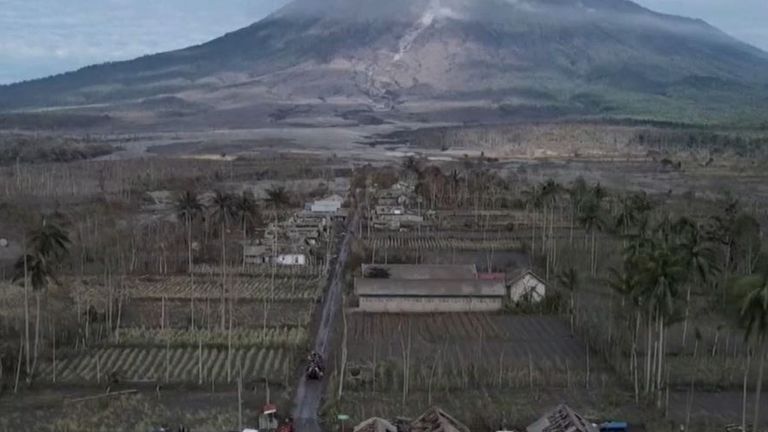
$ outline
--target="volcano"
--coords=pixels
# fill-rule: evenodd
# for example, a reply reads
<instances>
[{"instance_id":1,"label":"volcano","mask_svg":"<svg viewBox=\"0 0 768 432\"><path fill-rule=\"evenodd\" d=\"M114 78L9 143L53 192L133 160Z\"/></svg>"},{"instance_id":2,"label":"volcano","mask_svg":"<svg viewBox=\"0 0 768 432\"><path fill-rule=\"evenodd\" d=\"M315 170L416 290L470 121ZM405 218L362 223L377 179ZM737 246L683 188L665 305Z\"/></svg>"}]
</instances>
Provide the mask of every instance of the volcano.
<instances>
[{"instance_id":1,"label":"volcano","mask_svg":"<svg viewBox=\"0 0 768 432\"><path fill-rule=\"evenodd\" d=\"M702 21L657 13L625 0L296 0L259 22L198 46L126 61L93 66L53 77L0 87L0 110L13 111L46 108L108 112L153 112L191 123L217 121L226 126L241 121L279 123L310 113L347 118L389 118L458 119L533 115L630 117L688 121L762 117L768 104L768 54L737 40Z\"/></svg>"}]
</instances>

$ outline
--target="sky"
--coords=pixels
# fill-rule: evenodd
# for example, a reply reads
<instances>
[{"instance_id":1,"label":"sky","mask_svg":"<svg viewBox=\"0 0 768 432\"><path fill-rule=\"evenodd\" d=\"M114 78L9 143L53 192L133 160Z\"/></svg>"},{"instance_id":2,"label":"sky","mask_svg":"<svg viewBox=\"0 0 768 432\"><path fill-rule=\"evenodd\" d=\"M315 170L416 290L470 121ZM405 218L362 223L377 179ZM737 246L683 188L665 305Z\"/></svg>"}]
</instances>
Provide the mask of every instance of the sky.
<instances>
[{"instance_id":1,"label":"sky","mask_svg":"<svg viewBox=\"0 0 768 432\"><path fill-rule=\"evenodd\" d=\"M106 61L124 60L201 43L248 25L262 18L286 2L286 0L0 0L0 85L47 76ZM656 11L704 19L715 26L740 39L768 51L768 0L636 0L641 4Z\"/></svg>"}]
</instances>

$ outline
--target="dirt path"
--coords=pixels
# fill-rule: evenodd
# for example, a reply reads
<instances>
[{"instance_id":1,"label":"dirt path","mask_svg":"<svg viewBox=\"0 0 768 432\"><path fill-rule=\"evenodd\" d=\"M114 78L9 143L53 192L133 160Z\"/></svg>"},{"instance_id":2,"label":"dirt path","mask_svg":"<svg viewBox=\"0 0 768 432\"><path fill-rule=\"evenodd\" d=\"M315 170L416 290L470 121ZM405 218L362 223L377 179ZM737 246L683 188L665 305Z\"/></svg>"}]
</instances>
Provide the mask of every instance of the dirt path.
<instances>
[{"instance_id":1,"label":"dirt path","mask_svg":"<svg viewBox=\"0 0 768 432\"><path fill-rule=\"evenodd\" d=\"M354 228L358 222L355 216L347 225L347 230L334 268L329 290L324 300L321 320L315 340L314 350L319 353L325 358L329 358L330 340L341 303L342 297L344 269L350 252L351 242L354 236ZM326 381L316 381L308 380L302 375L299 383L294 401L295 405L293 416L297 432L321 432L317 415L325 388Z\"/></svg>"}]
</instances>

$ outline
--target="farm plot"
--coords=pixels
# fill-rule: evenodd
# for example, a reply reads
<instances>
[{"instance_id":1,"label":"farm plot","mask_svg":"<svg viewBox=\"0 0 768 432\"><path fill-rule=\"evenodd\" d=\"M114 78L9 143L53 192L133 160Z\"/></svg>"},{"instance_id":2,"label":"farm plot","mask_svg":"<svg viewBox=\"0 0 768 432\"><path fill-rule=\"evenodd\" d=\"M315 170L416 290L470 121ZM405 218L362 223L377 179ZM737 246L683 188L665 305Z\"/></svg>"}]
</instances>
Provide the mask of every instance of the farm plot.
<instances>
[{"instance_id":1,"label":"farm plot","mask_svg":"<svg viewBox=\"0 0 768 432\"><path fill-rule=\"evenodd\" d=\"M65 358L56 363L55 370L51 362L41 369L41 378L49 382L72 384L89 384L107 381L108 377L115 376L122 381L131 382L207 383L232 381L238 369L242 368L244 379L249 380L268 378L275 380L290 374L293 354L292 350L254 347L246 349L235 349L230 353L225 349L205 347L199 348L113 347L93 350L89 352ZM228 377L228 364L232 375Z\"/></svg>"},{"instance_id":2,"label":"farm plot","mask_svg":"<svg viewBox=\"0 0 768 432\"><path fill-rule=\"evenodd\" d=\"M233 276L226 278L224 293L227 298L277 301L296 301L315 300L321 295L322 281L318 278L305 279L285 277L275 278L273 286L272 277L249 277ZM187 276L144 276L146 277L125 279L121 282L127 289L129 296L133 298L160 299L218 299L222 297L222 278L208 276L191 278ZM104 296L107 291L103 285L96 280L80 280L80 293L87 298L96 299Z\"/></svg>"},{"instance_id":3,"label":"farm plot","mask_svg":"<svg viewBox=\"0 0 768 432\"><path fill-rule=\"evenodd\" d=\"M361 314L350 315L350 338L349 356L352 366L347 377L353 387L369 387L375 379L380 387L395 386L402 380L404 359L408 359L409 388L426 388L439 380L442 390L480 386L512 388L531 385L533 381L546 386L564 386L585 378L587 371L587 348L571 336L565 324L553 317L517 316L498 314L437 314L421 315Z\"/></svg>"},{"instance_id":4,"label":"farm plot","mask_svg":"<svg viewBox=\"0 0 768 432\"><path fill-rule=\"evenodd\" d=\"M243 266L227 267L227 275L250 276L271 277L273 273L278 277L309 278L319 278L324 275L325 267L316 265L294 266L274 266L267 264L262 264L258 265L252 264ZM199 264L194 266L193 271L196 275L208 276L219 275L222 273L222 267L208 264Z\"/></svg>"},{"instance_id":5,"label":"farm plot","mask_svg":"<svg viewBox=\"0 0 768 432\"><path fill-rule=\"evenodd\" d=\"M184 329L217 328L221 322L221 308L220 299L180 299L161 301L157 299L129 299L122 316L123 327L143 327ZM303 327L308 325L316 305L315 301L265 302L241 299L227 306L227 320L231 312L234 327L260 329L265 324L270 327ZM165 325L161 322L165 318Z\"/></svg>"},{"instance_id":6,"label":"farm plot","mask_svg":"<svg viewBox=\"0 0 768 432\"><path fill-rule=\"evenodd\" d=\"M269 328L247 330L243 329L233 330L231 336L227 331L213 330L189 330L134 328L125 329L120 332L120 346L126 346L163 347L167 345L174 347L196 347L200 344L209 347L215 346L226 347L231 343L233 347L251 347L255 346L281 348L296 348L305 345L309 339L305 328L297 327L267 327Z\"/></svg>"},{"instance_id":7,"label":"farm plot","mask_svg":"<svg viewBox=\"0 0 768 432\"><path fill-rule=\"evenodd\" d=\"M490 250L519 249L522 245L519 239L505 236L499 238L494 234L490 234L485 238L444 237L439 233L433 233L428 236L419 236L412 233L406 233L409 235L399 234L377 234L368 239L367 242L373 249L442 250Z\"/></svg>"}]
</instances>

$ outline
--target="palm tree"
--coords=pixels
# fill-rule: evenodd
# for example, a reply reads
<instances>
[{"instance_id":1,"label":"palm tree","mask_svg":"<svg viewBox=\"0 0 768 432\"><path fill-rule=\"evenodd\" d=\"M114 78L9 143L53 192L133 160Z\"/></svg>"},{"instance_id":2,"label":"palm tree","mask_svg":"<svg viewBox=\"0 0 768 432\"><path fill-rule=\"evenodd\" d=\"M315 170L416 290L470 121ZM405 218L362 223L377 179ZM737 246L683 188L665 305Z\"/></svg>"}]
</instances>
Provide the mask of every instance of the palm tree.
<instances>
[{"instance_id":1,"label":"palm tree","mask_svg":"<svg viewBox=\"0 0 768 432\"><path fill-rule=\"evenodd\" d=\"M289 192L284 187L280 186L275 187L271 188L266 191L267 195L265 202L270 206L277 212L278 209L284 208L290 205L291 199Z\"/></svg>"},{"instance_id":2,"label":"palm tree","mask_svg":"<svg viewBox=\"0 0 768 432\"><path fill-rule=\"evenodd\" d=\"M760 352L759 365L754 404L755 408L752 430L759 431L760 409L760 400L762 389L765 359L766 355L766 334L768 334L768 275L760 274L741 278L735 282L735 291L741 299L739 313L740 319L745 329L745 340L753 342L758 348L757 352Z\"/></svg>"},{"instance_id":3,"label":"palm tree","mask_svg":"<svg viewBox=\"0 0 768 432\"><path fill-rule=\"evenodd\" d=\"M24 284L25 311L27 372L32 373L37 363L37 349L39 340L40 320L40 298L51 282L57 283L55 274L58 266L68 253L70 244L69 234L56 221L43 217L39 226L31 230L27 236L26 250L15 264L14 281L17 282L23 280ZM34 359L30 365L29 309L28 296L28 289L30 284L35 295L36 305L36 317L34 351Z\"/></svg>"},{"instance_id":4,"label":"palm tree","mask_svg":"<svg viewBox=\"0 0 768 432\"><path fill-rule=\"evenodd\" d=\"M541 197L544 207L544 228L542 234L542 250L546 249L547 254L546 259L546 278L549 279L550 270L550 266L554 264L556 253L556 244L554 237L555 208L564 189L561 185L552 179L549 179L540 186ZM547 219L550 218L549 229L547 229ZM549 234L549 241L545 240Z\"/></svg>"},{"instance_id":5,"label":"palm tree","mask_svg":"<svg viewBox=\"0 0 768 432\"><path fill-rule=\"evenodd\" d=\"M712 276L716 275L719 271L716 260L716 253L712 245L706 240L700 227L697 223L687 218L682 218L672 225L672 230L678 235L677 244L677 249L689 276L687 281L686 304L682 339L683 347L686 343L690 308L692 286L697 279L701 284L706 284Z\"/></svg>"},{"instance_id":6,"label":"palm tree","mask_svg":"<svg viewBox=\"0 0 768 432\"><path fill-rule=\"evenodd\" d=\"M622 197L620 200L621 204L618 212L615 218L614 227L619 234L627 239L629 236L638 234L646 229L649 219L649 214L653 207L645 193L642 192Z\"/></svg>"},{"instance_id":7,"label":"palm tree","mask_svg":"<svg viewBox=\"0 0 768 432\"><path fill-rule=\"evenodd\" d=\"M543 208L544 202L542 191L538 185L534 185L525 190L521 193L526 204L527 211L531 211L535 212ZM536 239L536 222L531 222L531 259L535 255L536 251L535 243Z\"/></svg>"},{"instance_id":8,"label":"palm tree","mask_svg":"<svg viewBox=\"0 0 768 432\"><path fill-rule=\"evenodd\" d=\"M265 201L268 206L272 207L274 214L274 226L272 254L273 252L270 292L270 300L274 300L274 293L277 259L276 255L277 251L277 241L279 233L278 226L278 214L280 210L289 206L291 201L291 196L283 186L274 186L266 191L267 197ZM267 322L268 306L269 302L264 301L264 327L266 330Z\"/></svg>"},{"instance_id":9,"label":"palm tree","mask_svg":"<svg viewBox=\"0 0 768 432\"><path fill-rule=\"evenodd\" d=\"M636 402L639 402L639 378L638 355L638 342L641 319L641 303L638 294L638 287L639 283L636 274L629 269L625 261L623 270L618 270L614 268L609 269L609 276L607 283L610 288L621 296L622 302L622 307L628 304L635 314L635 321L632 332L632 348L631 367L633 378L635 398ZM611 319L610 325L614 324Z\"/></svg>"},{"instance_id":10,"label":"palm tree","mask_svg":"<svg viewBox=\"0 0 768 432\"><path fill-rule=\"evenodd\" d=\"M597 270L596 261L596 233L603 230L606 226L602 212L601 202L594 197L587 200L582 207L579 217L579 222L585 230L587 234L591 236L591 252L590 250L591 264L590 271L593 276L595 275Z\"/></svg>"},{"instance_id":11,"label":"palm tree","mask_svg":"<svg viewBox=\"0 0 768 432\"><path fill-rule=\"evenodd\" d=\"M252 225L260 222L261 217L253 192L245 191L240 195L235 197L234 207L241 225L244 240L247 240L248 231L248 227Z\"/></svg>"},{"instance_id":12,"label":"palm tree","mask_svg":"<svg viewBox=\"0 0 768 432\"><path fill-rule=\"evenodd\" d=\"M586 182L583 177L579 177L573 181L568 189L568 193L571 206L569 244L573 245L573 237L576 217L581 212L581 206L588 194L588 187Z\"/></svg>"},{"instance_id":13,"label":"palm tree","mask_svg":"<svg viewBox=\"0 0 768 432\"><path fill-rule=\"evenodd\" d=\"M203 214L203 207L196 194L190 191L186 191L177 198L175 206L178 218L185 221L187 233L188 259L188 273L192 274L193 270L192 243L192 223Z\"/></svg>"},{"instance_id":14,"label":"palm tree","mask_svg":"<svg viewBox=\"0 0 768 432\"><path fill-rule=\"evenodd\" d=\"M576 310L576 302L575 295L580 285L580 278L578 272L575 268L571 267L565 270L564 270L557 276L557 280L560 285L569 292L570 299L569 303L571 332L574 333Z\"/></svg>"},{"instance_id":15,"label":"palm tree","mask_svg":"<svg viewBox=\"0 0 768 432\"><path fill-rule=\"evenodd\" d=\"M227 273L226 250L226 234L229 221L236 217L235 204L232 195L217 190L213 199L211 208L213 218L218 221L220 228L221 252L222 288L221 305L222 310L221 319L222 332L226 327L225 310L226 294L226 277Z\"/></svg>"},{"instance_id":16,"label":"palm tree","mask_svg":"<svg viewBox=\"0 0 768 432\"><path fill-rule=\"evenodd\" d=\"M657 231L657 238L653 239L640 254L633 257L629 264L638 277L638 287L637 291L640 303L647 308L647 322L649 335L655 331L657 338L655 342L657 347L655 364L646 363L646 391L657 390L657 404L661 405L661 396L663 380L665 336L665 330L671 323L671 319L674 315L680 284L685 280L686 270L684 262L673 245L669 241L670 237L667 232L669 224L663 221ZM652 378L651 369L655 368L656 376ZM649 337L648 348L650 354L651 342Z\"/></svg>"}]
</instances>

